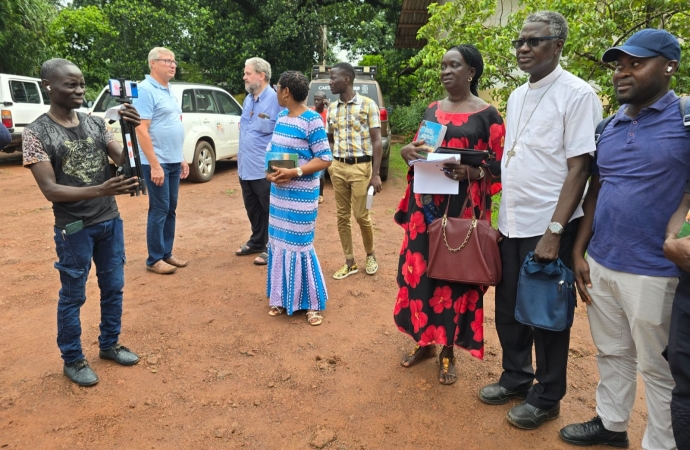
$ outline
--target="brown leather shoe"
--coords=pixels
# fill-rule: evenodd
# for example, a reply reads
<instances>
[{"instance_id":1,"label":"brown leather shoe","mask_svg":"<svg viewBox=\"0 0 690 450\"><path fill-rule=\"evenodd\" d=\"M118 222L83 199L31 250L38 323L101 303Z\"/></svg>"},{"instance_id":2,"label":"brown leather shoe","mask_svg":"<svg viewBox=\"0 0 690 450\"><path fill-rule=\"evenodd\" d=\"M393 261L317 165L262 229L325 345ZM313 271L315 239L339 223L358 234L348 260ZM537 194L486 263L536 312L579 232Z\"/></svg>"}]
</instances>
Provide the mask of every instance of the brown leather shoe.
<instances>
[{"instance_id":1,"label":"brown leather shoe","mask_svg":"<svg viewBox=\"0 0 690 450\"><path fill-rule=\"evenodd\" d=\"M147 270L159 274L170 274L174 273L178 268L167 263L162 260L160 260L151 266L147 266Z\"/></svg>"},{"instance_id":2,"label":"brown leather shoe","mask_svg":"<svg viewBox=\"0 0 690 450\"><path fill-rule=\"evenodd\" d=\"M180 260L175 257L176 256L170 256L172 257L162 260L165 262L170 265L177 267L185 267L189 264L188 263L187 261Z\"/></svg>"}]
</instances>

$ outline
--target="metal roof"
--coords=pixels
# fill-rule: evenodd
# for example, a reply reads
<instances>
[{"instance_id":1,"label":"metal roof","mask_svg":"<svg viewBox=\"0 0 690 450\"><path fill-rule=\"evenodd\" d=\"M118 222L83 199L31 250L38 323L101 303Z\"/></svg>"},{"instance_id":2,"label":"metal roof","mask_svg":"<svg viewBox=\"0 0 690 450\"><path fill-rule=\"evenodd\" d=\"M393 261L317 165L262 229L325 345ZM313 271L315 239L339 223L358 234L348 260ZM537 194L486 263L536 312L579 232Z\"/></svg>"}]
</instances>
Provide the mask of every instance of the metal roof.
<instances>
[{"instance_id":1,"label":"metal roof","mask_svg":"<svg viewBox=\"0 0 690 450\"><path fill-rule=\"evenodd\" d=\"M443 3L436 0L403 0L402 9L396 31L396 37L394 45L395 48L421 48L426 44L426 40L418 40L416 36L419 29L428 22L429 16L427 9L432 2Z\"/></svg>"}]
</instances>

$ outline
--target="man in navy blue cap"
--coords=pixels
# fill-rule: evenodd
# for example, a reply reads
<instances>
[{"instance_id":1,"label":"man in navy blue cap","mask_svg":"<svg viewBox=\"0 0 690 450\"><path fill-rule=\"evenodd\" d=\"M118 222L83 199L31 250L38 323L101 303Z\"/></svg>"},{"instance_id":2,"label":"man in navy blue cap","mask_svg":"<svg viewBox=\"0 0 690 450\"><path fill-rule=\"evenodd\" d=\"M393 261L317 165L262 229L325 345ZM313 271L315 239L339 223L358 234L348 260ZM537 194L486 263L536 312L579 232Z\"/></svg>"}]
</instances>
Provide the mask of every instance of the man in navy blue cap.
<instances>
[{"instance_id":1,"label":"man in navy blue cap","mask_svg":"<svg viewBox=\"0 0 690 450\"><path fill-rule=\"evenodd\" d=\"M679 98L668 88L680 61L680 47L676 38L664 30L646 29L636 33L621 46L608 49L601 60L614 66L612 80L616 97L621 107L600 135L589 188L583 206L584 214L573 249L573 266L579 291L587 309L592 337L598 351L597 360L601 380L596 388L597 416L587 422L569 425L560 431L561 438L570 444L625 447L629 445L627 429L636 395L638 371L644 382L647 410L647 425L641 448L659 450L676 448L671 422L670 402L674 382L667 362L662 355L668 342L673 300L680 269L664 257L663 249L667 225L683 196L684 185L690 170L690 141L679 112Z\"/></svg>"}]
</instances>

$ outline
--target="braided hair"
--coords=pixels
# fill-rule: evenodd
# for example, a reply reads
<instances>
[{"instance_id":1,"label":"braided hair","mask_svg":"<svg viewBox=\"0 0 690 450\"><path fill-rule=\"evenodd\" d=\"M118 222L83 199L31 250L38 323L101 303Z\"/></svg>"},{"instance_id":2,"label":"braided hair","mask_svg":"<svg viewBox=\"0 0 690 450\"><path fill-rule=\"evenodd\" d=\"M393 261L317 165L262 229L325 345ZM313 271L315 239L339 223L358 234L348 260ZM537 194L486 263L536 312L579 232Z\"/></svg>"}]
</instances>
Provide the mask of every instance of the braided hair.
<instances>
[{"instance_id":1,"label":"braided hair","mask_svg":"<svg viewBox=\"0 0 690 450\"><path fill-rule=\"evenodd\" d=\"M470 44L461 44L450 49L449 51L454 50L459 52L462 56L464 61L471 67L475 68L475 73L470 84L470 91L473 95L478 96L478 84L483 72L484 67L483 58L479 50L474 46Z\"/></svg>"},{"instance_id":2,"label":"braided hair","mask_svg":"<svg viewBox=\"0 0 690 450\"><path fill-rule=\"evenodd\" d=\"M296 71L286 71L281 74L278 83L283 89L288 88L293 98L297 103L302 102L306 99L309 92L309 81L303 73Z\"/></svg>"}]
</instances>

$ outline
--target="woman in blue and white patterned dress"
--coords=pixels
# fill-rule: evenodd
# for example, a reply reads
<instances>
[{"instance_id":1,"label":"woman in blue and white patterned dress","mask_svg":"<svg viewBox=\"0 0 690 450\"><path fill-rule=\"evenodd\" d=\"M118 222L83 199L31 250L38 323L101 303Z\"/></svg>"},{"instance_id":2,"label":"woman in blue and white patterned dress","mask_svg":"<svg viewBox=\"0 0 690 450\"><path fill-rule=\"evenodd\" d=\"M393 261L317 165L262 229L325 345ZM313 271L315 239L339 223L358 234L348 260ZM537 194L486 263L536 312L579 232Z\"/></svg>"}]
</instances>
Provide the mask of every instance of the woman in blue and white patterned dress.
<instances>
[{"instance_id":1,"label":"woman in blue and white patterned dress","mask_svg":"<svg viewBox=\"0 0 690 450\"><path fill-rule=\"evenodd\" d=\"M320 325L323 320L321 313L326 307L327 293L323 274L313 246L318 205L319 185L319 174L331 164L332 156L321 116L303 104L309 92L308 80L301 72L289 71L282 74L276 87L279 105L288 109L279 114L271 142L268 147L269 152L298 154L297 168L274 168L274 172L268 174L267 179L272 183L270 196L267 294L271 308L269 314L274 316L286 313L290 315L299 310L307 310L307 320L310 325Z\"/></svg>"}]
</instances>

